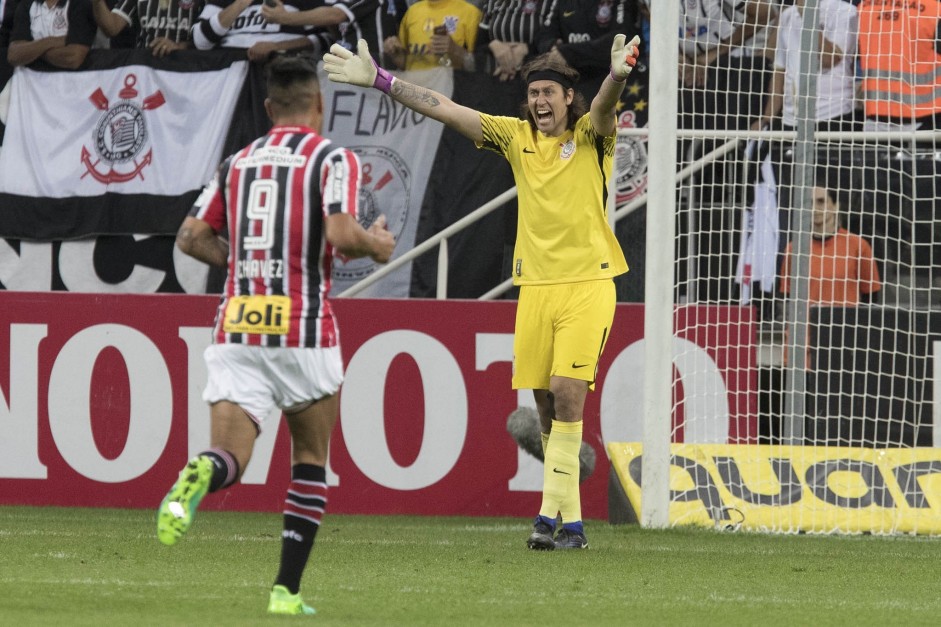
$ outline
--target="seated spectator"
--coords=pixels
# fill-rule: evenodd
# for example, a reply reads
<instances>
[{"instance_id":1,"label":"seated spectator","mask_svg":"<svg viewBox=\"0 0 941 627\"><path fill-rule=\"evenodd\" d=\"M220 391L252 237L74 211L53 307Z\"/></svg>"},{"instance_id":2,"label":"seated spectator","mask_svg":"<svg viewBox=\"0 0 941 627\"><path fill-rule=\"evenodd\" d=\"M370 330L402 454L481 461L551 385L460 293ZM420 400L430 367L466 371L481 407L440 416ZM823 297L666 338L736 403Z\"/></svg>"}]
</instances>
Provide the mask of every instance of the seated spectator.
<instances>
[{"instance_id":1,"label":"seated spectator","mask_svg":"<svg viewBox=\"0 0 941 627\"><path fill-rule=\"evenodd\" d=\"M107 0L91 0L96 22L103 33L111 39L129 30L136 33L135 45L139 48L150 48L155 57L164 57L174 51L192 47L191 36L191 28L204 6L204 0L119 0L112 10Z\"/></svg>"},{"instance_id":2,"label":"seated spectator","mask_svg":"<svg viewBox=\"0 0 941 627\"><path fill-rule=\"evenodd\" d=\"M730 129L746 128L751 118L760 113L769 69L764 49L766 34L775 14L775 8L766 0L686 0L681 3L679 77L680 87L680 123L683 128Z\"/></svg>"},{"instance_id":3,"label":"seated spectator","mask_svg":"<svg viewBox=\"0 0 941 627\"><path fill-rule=\"evenodd\" d=\"M859 17L859 66L861 73L865 116L864 131L903 130L933 130L941 128L941 22L941 2L934 0L922 2L897 2L890 6L881 1L864 0L858 5Z\"/></svg>"},{"instance_id":4,"label":"seated spectator","mask_svg":"<svg viewBox=\"0 0 941 627\"><path fill-rule=\"evenodd\" d=\"M263 0L208 0L192 30L192 40L196 48L203 50L217 47L246 48L249 60L264 62L273 52L312 49L316 56L322 56L334 39L322 31L315 31L309 27L269 24L262 15ZM305 0L288 0L285 4L288 11L299 11L316 7Z\"/></svg>"},{"instance_id":5,"label":"seated spectator","mask_svg":"<svg viewBox=\"0 0 941 627\"><path fill-rule=\"evenodd\" d=\"M540 24L548 18L548 12L552 5L551 0L488 0L483 7L483 15L478 36L478 45L485 45L488 53L486 66L479 68L490 73L501 81L505 82L516 78L523 63L535 54L535 37Z\"/></svg>"},{"instance_id":6,"label":"seated spectator","mask_svg":"<svg viewBox=\"0 0 941 627\"><path fill-rule=\"evenodd\" d=\"M473 53L482 11L466 0L422 0L408 7L400 25L398 35L387 38L384 43L384 53L394 67L408 70L429 69L440 66L447 66L461 70L474 71Z\"/></svg>"},{"instance_id":7,"label":"seated spectator","mask_svg":"<svg viewBox=\"0 0 941 627\"><path fill-rule=\"evenodd\" d=\"M62 69L76 69L83 64L94 41L98 30L89 0L20 0L16 9L10 43L7 53L8 62L14 66L26 65L40 59Z\"/></svg>"},{"instance_id":8,"label":"seated spectator","mask_svg":"<svg viewBox=\"0 0 941 627\"><path fill-rule=\"evenodd\" d=\"M842 227L840 223L840 207L835 190L820 183L820 178L813 190L813 212L810 248L809 285L808 303L816 305L853 306L863 303L871 303L874 295L882 288L879 270L868 241ZM782 265L780 285L780 291L784 294L790 294L793 239L787 247Z\"/></svg>"},{"instance_id":9,"label":"seated spectator","mask_svg":"<svg viewBox=\"0 0 941 627\"><path fill-rule=\"evenodd\" d=\"M817 31L820 74L817 76L815 117L818 130L857 130L858 125L855 112L855 89L853 64L855 60L858 28L857 8L842 0L819 0L817 18L819 26ZM801 74L800 68L803 0L795 0L795 4L782 10L779 20L771 92L762 116L753 122L752 128L756 130L771 124L780 113L783 127L792 131L797 125L797 95Z\"/></svg>"},{"instance_id":10,"label":"seated spectator","mask_svg":"<svg viewBox=\"0 0 941 627\"><path fill-rule=\"evenodd\" d=\"M604 79L609 73L611 44L617 34L625 34L629 39L635 35L638 9L636 0L556 0L552 5L547 19L542 22L536 36L536 53L540 54L548 52L554 60L561 61L578 71L580 80L576 88L590 103L598 91Z\"/></svg>"}]
</instances>

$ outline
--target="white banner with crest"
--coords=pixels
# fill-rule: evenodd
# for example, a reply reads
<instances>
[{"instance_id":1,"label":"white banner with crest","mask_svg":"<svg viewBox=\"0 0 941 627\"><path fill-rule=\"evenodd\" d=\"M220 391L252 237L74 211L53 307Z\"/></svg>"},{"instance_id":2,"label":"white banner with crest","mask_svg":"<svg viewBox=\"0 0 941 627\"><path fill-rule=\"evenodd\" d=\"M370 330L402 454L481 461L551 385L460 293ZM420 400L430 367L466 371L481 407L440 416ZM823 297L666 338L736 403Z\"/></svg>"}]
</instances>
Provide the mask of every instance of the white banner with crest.
<instances>
[{"instance_id":1,"label":"white banner with crest","mask_svg":"<svg viewBox=\"0 0 941 627\"><path fill-rule=\"evenodd\" d=\"M338 144L350 148L360 157L362 168L361 209L367 226L381 214L385 214L389 228L398 241L393 260L413 248L421 206L443 128L441 123L414 112L377 90L331 83L321 71L321 83L324 99L323 134ZM334 264L332 293L336 295L373 273L379 266L368 258ZM408 297L411 277L411 264L407 264L358 295L366 297ZM424 86L450 97L453 91L453 73L449 68L395 73L410 83Z\"/></svg>"},{"instance_id":2,"label":"white banner with crest","mask_svg":"<svg viewBox=\"0 0 941 627\"><path fill-rule=\"evenodd\" d=\"M12 80L11 101L3 150L0 154L0 193L37 198L95 197L108 193L173 196L200 189L212 175L220 160L220 153L247 70L247 62L239 62L222 71L194 72L171 72L140 65L111 70L72 72L44 72L18 67Z\"/></svg>"}]
</instances>

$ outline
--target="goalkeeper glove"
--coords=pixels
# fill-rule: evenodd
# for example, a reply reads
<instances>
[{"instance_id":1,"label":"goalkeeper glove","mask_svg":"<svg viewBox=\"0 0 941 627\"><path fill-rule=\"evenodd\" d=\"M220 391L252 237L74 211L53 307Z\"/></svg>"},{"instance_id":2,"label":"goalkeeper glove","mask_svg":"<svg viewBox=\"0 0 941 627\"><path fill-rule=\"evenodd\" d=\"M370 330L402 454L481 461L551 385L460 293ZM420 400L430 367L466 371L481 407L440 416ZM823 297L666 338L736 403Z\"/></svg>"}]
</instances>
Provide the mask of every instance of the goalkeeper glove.
<instances>
[{"instance_id":1,"label":"goalkeeper glove","mask_svg":"<svg viewBox=\"0 0 941 627\"><path fill-rule=\"evenodd\" d=\"M376 64L370 55L367 42L361 38L358 42L358 55L335 43L323 57L324 69L327 73L330 81L345 83L366 87L374 87L388 94L395 78L390 73Z\"/></svg>"},{"instance_id":2,"label":"goalkeeper glove","mask_svg":"<svg viewBox=\"0 0 941 627\"><path fill-rule=\"evenodd\" d=\"M622 34L617 34L614 39L611 50L611 62L610 75L612 79L618 82L624 82L637 62L639 53L640 38L635 35L630 42L625 45L626 35Z\"/></svg>"}]
</instances>

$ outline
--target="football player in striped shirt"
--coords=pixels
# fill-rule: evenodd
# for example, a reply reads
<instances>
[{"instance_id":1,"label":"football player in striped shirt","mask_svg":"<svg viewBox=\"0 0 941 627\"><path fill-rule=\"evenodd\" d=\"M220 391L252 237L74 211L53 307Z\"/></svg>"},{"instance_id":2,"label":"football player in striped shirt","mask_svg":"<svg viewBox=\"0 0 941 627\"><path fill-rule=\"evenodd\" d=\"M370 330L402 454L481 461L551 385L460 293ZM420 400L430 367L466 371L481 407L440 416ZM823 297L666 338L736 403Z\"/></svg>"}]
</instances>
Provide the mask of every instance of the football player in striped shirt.
<instances>
[{"instance_id":1,"label":"football player in striped shirt","mask_svg":"<svg viewBox=\"0 0 941 627\"><path fill-rule=\"evenodd\" d=\"M292 475L285 502L280 568L269 598L268 612L278 614L313 614L299 594L300 581L327 504L326 464L329 441L338 413L338 394L343 375L337 323L329 300L332 262L336 254L351 258L367 256L382 264L388 261L396 244L381 215L367 230L358 223L360 164L355 154L320 135L323 109L315 62L307 56L282 56L270 63L265 108L274 125L270 132L226 159L178 231L177 242L182 251L206 263L228 268L224 292L217 312L212 345L205 350L208 379L203 398L210 404L211 446L188 462L158 509L157 536L162 543L173 546L189 528L204 495L234 485L250 461L256 436L264 428L278 429L278 411L286 417L292 440Z\"/></svg>"}]
</instances>

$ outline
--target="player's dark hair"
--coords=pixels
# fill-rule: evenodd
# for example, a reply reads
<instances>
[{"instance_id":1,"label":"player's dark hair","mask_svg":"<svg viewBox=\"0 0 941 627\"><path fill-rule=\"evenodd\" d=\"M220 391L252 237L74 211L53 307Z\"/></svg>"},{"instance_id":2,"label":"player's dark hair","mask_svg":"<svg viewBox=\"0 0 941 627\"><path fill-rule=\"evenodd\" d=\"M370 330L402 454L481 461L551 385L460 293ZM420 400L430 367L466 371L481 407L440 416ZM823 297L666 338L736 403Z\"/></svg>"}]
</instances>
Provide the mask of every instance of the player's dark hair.
<instances>
[{"instance_id":1,"label":"player's dark hair","mask_svg":"<svg viewBox=\"0 0 941 627\"><path fill-rule=\"evenodd\" d=\"M827 195L832 202L839 202L839 175L826 168L820 168L815 171L815 185L820 188L825 190Z\"/></svg>"},{"instance_id":2,"label":"player's dark hair","mask_svg":"<svg viewBox=\"0 0 941 627\"><path fill-rule=\"evenodd\" d=\"M843 226L843 212L842 207L846 207L849 204L841 202L844 198L845 194L841 188L840 174L834 169L829 167L818 167L814 173L814 186L824 190L827 198L829 202L834 204L838 209L836 213L838 226Z\"/></svg>"},{"instance_id":3,"label":"player's dark hair","mask_svg":"<svg viewBox=\"0 0 941 627\"><path fill-rule=\"evenodd\" d=\"M310 105L311 101L319 92L319 82L317 74L316 63L313 58L308 55L277 55L266 65L267 95L273 105L282 113L291 113L307 109Z\"/></svg>"},{"instance_id":4,"label":"player's dark hair","mask_svg":"<svg viewBox=\"0 0 941 627\"><path fill-rule=\"evenodd\" d=\"M548 53L539 56L526 63L521 69L521 73L524 83L528 84L530 75L537 81L536 76L549 76L557 74L570 85L577 85L580 78L578 71L564 63L553 58ZM566 129L573 129L575 124L588 110L588 106L584 96L575 90L573 100L568 107ZM521 106L521 117L530 123L531 128L537 129L536 122L529 109L528 100L524 100ZM557 80L562 86L566 89L565 84Z\"/></svg>"}]
</instances>

